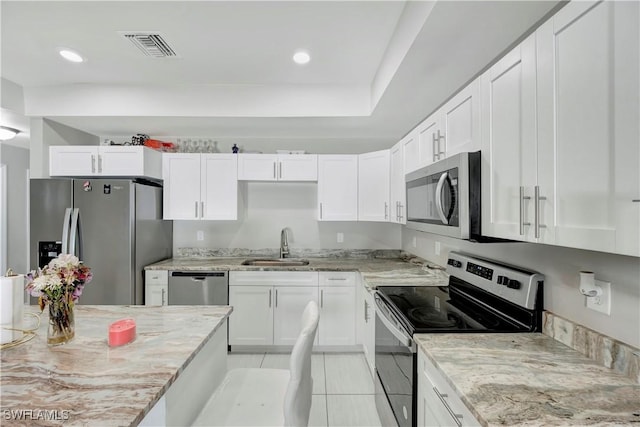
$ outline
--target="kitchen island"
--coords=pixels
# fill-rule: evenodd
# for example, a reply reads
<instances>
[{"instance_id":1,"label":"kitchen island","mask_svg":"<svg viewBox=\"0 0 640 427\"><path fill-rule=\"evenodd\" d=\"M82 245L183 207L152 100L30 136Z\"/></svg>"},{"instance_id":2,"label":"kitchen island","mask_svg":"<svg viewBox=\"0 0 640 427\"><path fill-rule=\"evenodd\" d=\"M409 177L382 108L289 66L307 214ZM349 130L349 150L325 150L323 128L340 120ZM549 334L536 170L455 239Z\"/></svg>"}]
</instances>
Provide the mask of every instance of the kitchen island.
<instances>
[{"instance_id":1,"label":"kitchen island","mask_svg":"<svg viewBox=\"0 0 640 427\"><path fill-rule=\"evenodd\" d=\"M42 321L35 337L27 343L1 351L0 397L3 425L162 425L188 425L197 414L226 372L227 331L226 322L232 308L227 306L168 306L160 307L138 306L80 306L75 307L75 338L69 343L54 348L46 345L47 309L42 316ZM123 318L133 318L136 322L137 337L133 342L123 346L110 348L107 340L109 324ZM37 312L37 307L28 307L28 311Z\"/></svg>"}]
</instances>

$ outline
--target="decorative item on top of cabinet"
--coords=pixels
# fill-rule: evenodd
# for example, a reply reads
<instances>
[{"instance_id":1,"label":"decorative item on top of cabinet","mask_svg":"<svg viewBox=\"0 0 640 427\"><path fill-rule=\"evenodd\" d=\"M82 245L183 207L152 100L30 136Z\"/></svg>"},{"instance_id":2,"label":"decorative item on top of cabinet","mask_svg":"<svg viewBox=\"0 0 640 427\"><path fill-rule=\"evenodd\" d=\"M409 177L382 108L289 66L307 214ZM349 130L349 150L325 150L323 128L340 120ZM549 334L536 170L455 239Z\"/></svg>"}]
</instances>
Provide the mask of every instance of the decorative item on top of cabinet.
<instances>
[{"instance_id":1,"label":"decorative item on top of cabinet","mask_svg":"<svg viewBox=\"0 0 640 427\"><path fill-rule=\"evenodd\" d=\"M49 146L49 175L67 177L92 177L96 176L107 177L142 177L152 179L162 179L162 153L144 146L99 146Z\"/></svg>"},{"instance_id":2,"label":"decorative item on top of cabinet","mask_svg":"<svg viewBox=\"0 0 640 427\"><path fill-rule=\"evenodd\" d=\"M240 153L238 156L238 180L261 181L317 181L318 177L317 168L317 155L313 154L258 154Z\"/></svg>"},{"instance_id":3,"label":"decorative item on top of cabinet","mask_svg":"<svg viewBox=\"0 0 640 427\"><path fill-rule=\"evenodd\" d=\"M373 152L360 154L358 158L358 221L379 221L384 222L388 221L393 209L389 206L390 176L390 149Z\"/></svg>"},{"instance_id":4,"label":"decorative item on top of cabinet","mask_svg":"<svg viewBox=\"0 0 640 427\"><path fill-rule=\"evenodd\" d=\"M164 181L163 202L163 219L233 220L237 219L238 203L237 154L199 154L165 153L163 157L163 177Z\"/></svg>"},{"instance_id":5,"label":"decorative item on top of cabinet","mask_svg":"<svg viewBox=\"0 0 640 427\"><path fill-rule=\"evenodd\" d=\"M358 155L318 155L318 221L358 221Z\"/></svg>"}]
</instances>

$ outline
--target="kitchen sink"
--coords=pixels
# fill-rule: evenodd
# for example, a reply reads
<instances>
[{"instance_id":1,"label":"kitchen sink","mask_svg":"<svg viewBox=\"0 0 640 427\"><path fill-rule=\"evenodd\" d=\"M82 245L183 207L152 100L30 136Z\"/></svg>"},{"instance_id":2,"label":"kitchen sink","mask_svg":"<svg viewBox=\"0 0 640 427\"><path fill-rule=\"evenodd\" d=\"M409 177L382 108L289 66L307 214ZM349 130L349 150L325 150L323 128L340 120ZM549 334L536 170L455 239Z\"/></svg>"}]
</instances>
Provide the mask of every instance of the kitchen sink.
<instances>
[{"instance_id":1,"label":"kitchen sink","mask_svg":"<svg viewBox=\"0 0 640 427\"><path fill-rule=\"evenodd\" d=\"M284 267L291 266L304 266L309 264L309 261L305 259L291 259L285 258L271 259L265 258L263 259L248 259L242 262L241 265L254 266L280 266Z\"/></svg>"}]
</instances>

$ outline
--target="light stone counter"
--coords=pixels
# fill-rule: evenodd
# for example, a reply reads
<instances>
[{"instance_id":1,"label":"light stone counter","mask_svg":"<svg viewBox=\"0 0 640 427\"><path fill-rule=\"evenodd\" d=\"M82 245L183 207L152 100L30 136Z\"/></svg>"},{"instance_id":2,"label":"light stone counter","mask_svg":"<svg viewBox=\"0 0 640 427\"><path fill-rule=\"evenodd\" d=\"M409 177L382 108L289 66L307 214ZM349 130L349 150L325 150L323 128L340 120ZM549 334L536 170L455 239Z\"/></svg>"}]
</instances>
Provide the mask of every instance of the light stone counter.
<instances>
[{"instance_id":1,"label":"light stone counter","mask_svg":"<svg viewBox=\"0 0 640 427\"><path fill-rule=\"evenodd\" d=\"M241 257L178 257L159 262L144 268L148 270L214 271L356 271L361 273L368 288L373 289L379 286L447 286L449 276L442 267L437 266L422 259L412 256L396 254L396 257L377 257L364 254L354 254L348 250L344 252L327 254L299 253L290 259L303 258L309 260L309 265L302 266L270 267L249 266L241 265L245 259L252 258L269 257L269 253L258 256L251 254Z\"/></svg>"},{"instance_id":2,"label":"light stone counter","mask_svg":"<svg viewBox=\"0 0 640 427\"><path fill-rule=\"evenodd\" d=\"M485 426L504 425L638 425L640 421L640 385L628 378L604 367L548 336L536 333L526 334L419 334L415 336L418 346L436 366L480 423Z\"/></svg>"},{"instance_id":3,"label":"light stone counter","mask_svg":"<svg viewBox=\"0 0 640 427\"><path fill-rule=\"evenodd\" d=\"M35 338L27 343L0 351L1 360L0 387L2 425L92 425L108 426L137 425L159 400L164 398L171 385L184 381L182 375L188 378L191 370L201 371L200 367L186 370L192 365L199 363L198 353L209 347L217 330L224 332L223 349L226 357L226 329L222 330L232 309L227 306L174 306L156 307L134 306L79 306L75 308L76 337L67 344L49 348L46 343L46 310ZM108 324L123 318L132 318L136 320L137 339L126 346L110 348L107 343ZM222 357L222 368L226 371L226 358ZM33 411L21 416L16 411ZM44 417L54 417L49 422Z\"/></svg>"}]
</instances>

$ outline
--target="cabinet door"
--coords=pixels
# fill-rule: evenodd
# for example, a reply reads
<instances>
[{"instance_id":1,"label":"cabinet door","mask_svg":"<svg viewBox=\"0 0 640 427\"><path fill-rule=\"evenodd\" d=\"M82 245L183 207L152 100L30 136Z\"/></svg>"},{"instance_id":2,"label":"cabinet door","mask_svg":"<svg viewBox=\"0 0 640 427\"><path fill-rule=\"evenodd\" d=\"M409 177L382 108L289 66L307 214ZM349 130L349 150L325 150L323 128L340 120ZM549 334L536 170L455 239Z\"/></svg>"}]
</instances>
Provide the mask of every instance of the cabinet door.
<instances>
[{"instance_id":1,"label":"cabinet door","mask_svg":"<svg viewBox=\"0 0 640 427\"><path fill-rule=\"evenodd\" d=\"M150 283L145 283L145 305L150 306L162 306L168 304L167 298L168 292L168 284Z\"/></svg>"},{"instance_id":2,"label":"cabinet door","mask_svg":"<svg viewBox=\"0 0 640 427\"><path fill-rule=\"evenodd\" d=\"M638 2L571 2L536 31L538 51L538 117L539 195L546 198L540 201L541 242L615 253L618 236L616 210L620 205L618 199L618 185L634 176L622 177L628 173L634 174L637 183L637 156L633 169L622 169L631 165L619 157L621 147L628 138L638 145Z\"/></svg>"},{"instance_id":3,"label":"cabinet door","mask_svg":"<svg viewBox=\"0 0 640 427\"><path fill-rule=\"evenodd\" d=\"M477 151L480 147L480 116L479 93L479 81L476 79L447 102L441 109L442 121L441 125L443 132L439 133L436 131L438 153L440 159L465 151Z\"/></svg>"},{"instance_id":4,"label":"cabinet door","mask_svg":"<svg viewBox=\"0 0 640 427\"><path fill-rule=\"evenodd\" d=\"M319 345L355 345L355 314L354 310L355 300L355 290L354 286L335 287L321 286L319 290L320 292L320 321L318 331Z\"/></svg>"},{"instance_id":5,"label":"cabinet door","mask_svg":"<svg viewBox=\"0 0 640 427\"><path fill-rule=\"evenodd\" d=\"M201 214L203 219L214 220L237 220L238 204L237 154L201 154L201 192L202 210Z\"/></svg>"},{"instance_id":6,"label":"cabinet door","mask_svg":"<svg viewBox=\"0 0 640 427\"><path fill-rule=\"evenodd\" d=\"M144 153L145 147L137 146L100 146L98 154L98 173L107 176L144 176L145 172L144 163Z\"/></svg>"},{"instance_id":7,"label":"cabinet door","mask_svg":"<svg viewBox=\"0 0 640 427\"><path fill-rule=\"evenodd\" d=\"M406 173L413 171L417 169L421 166L420 150L419 143L419 138L417 130L413 130L413 131L403 138L400 142L403 147L403 168Z\"/></svg>"},{"instance_id":8,"label":"cabinet door","mask_svg":"<svg viewBox=\"0 0 640 427\"><path fill-rule=\"evenodd\" d=\"M92 176L98 174L98 146L51 146L49 149L49 172L50 176Z\"/></svg>"},{"instance_id":9,"label":"cabinet door","mask_svg":"<svg viewBox=\"0 0 640 427\"><path fill-rule=\"evenodd\" d=\"M536 184L536 171L537 165L535 115L536 97L535 74L536 70L535 55L535 36L531 36L506 55L486 72L481 77L482 106L481 110L482 126L481 172L482 176L482 230L484 235L517 240L534 240L533 231L533 191Z\"/></svg>"},{"instance_id":10,"label":"cabinet door","mask_svg":"<svg viewBox=\"0 0 640 427\"><path fill-rule=\"evenodd\" d=\"M440 138L443 138L441 127L441 115L439 111L426 118L417 128L417 136L419 148L419 165L422 166L428 165L444 157L444 153L440 158L439 148Z\"/></svg>"},{"instance_id":11,"label":"cabinet door","mask_svg":"<svg viewBox=\"0 0 640 427\"><path fill-rule=\"evenodd\" d=\"M274 306L275 304L273 324L274 325L273 342L274 345L294 345L301 330L301 320L303 311L309 301L318 301L318 286L274 286Z\"/></svg>"},{"instance_id":12,"label":"cabinet door","mask_svg":"<svg viewBox=\"0 0 640 427\"><path fill-rule=\"evenodd\" d=\"M375 152L360 154L358 161L358 219L361 221L388 221L390 212L389 209L389 189L390 181L389 177L390 161L390 154L389 150L381 150Z\"/></svg>"},{"instance_id":13,"label":"cabinet door","mask_svg":"<svg viewBox=\"0 0 640 427\"><path fill-rule=\"evenodd\" d=\"M237 154L238 158L238 179L241 180L268 181L277 181L277 172L278 159L277 155L261 154Z\"/></svg>"},{"instance_id":14,"label":"cabinet door","mask_svg":"<svg viewBox=\"0 0 640 427\"><path fill-rule=\"evenodd\" d=\"M188 154L177 153L163 155L163 178L164 182L163 193L163 219L197 219L201 217L200 194L200 154Z\"/></svg>"},{"instance_id":15,"label":"cabinet door","mask_svg":"<svg viewBox=\"0 0 640 427\"><path fill-rule=\"evenodd\" d=\"M270 286L229 286L229 304L234 307L229 319L229 345L273 345L273 288Z\"/></svg>"},{"instance_id":16,"label":"cabinet door","mask_svg":"<svg viewBox=\"0 0 640 427\"><path fill-rule=\"evenodd\" d=\"M278 155L278 164L277 179L281 181L317 181L318 177L318 156L314 154L312 155L299 154L299 155L291 154L293 155Z\"/></svg>"},{"instance_id":17,"label":"cabinet door","mask_svg":"<svg viewBox=\"0 0 640 427\"><path fill-rule=\"evenodd\" d=\"M370 368L370 371L375 375L375 319L376 317L374 299L373 295L365 288L363 288L364 301L363 304L364 327L363 334L363 345L365 356Z\"/></svg>"},{"instance_id":18,"label":"cabinet door","mask_svg":"<svg viewBox=\"0 0 640 427\"><path fill-rule=\"evenodd\" d=\"M318 155L318 221L354 221L358 219L358 155Z\"/></svg>"},{"instance_id":19,"label":"cabinet door","mask_svg":"<svg viewBox=\"0 0 640 427\"><path fill-rule=\"evenodd\" d=\"M406 223L404 212L406 195L405 192L405 181L404 162L403 143L397 143L390 151L390 214L389 218L390 222L404 224Z\"/></svg>"}]
</instances>

